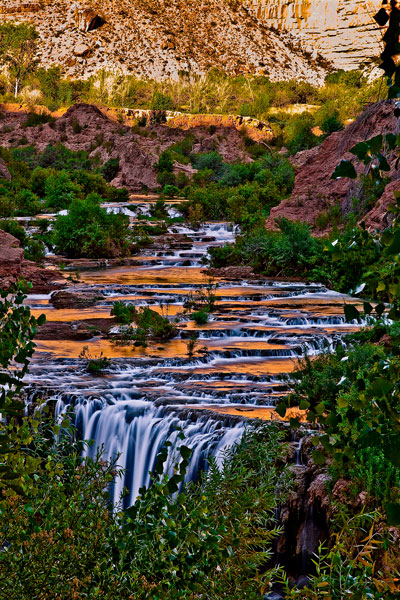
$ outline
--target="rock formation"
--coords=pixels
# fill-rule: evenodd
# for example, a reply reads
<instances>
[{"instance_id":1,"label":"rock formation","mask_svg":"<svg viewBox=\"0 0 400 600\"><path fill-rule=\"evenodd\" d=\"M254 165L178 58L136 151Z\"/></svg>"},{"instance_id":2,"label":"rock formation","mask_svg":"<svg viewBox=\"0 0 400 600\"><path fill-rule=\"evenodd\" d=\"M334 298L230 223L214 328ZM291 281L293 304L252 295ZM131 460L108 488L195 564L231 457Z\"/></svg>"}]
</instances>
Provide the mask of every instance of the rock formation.
<instances>
[{"instance_id":1,"label":"rock formation","mask_svg":"<svg viewBox=\"0 0 400 600\"><path fill-rule=\"evenodd\" d=\"M17 21L29 20L37 27L41 40L39 57L43 66L62 65L69 76L87 77L100 69L134 74L138 76L160 79L173 76L177 78L180 72L196 74L215 68L231 73L263 73L273 80L296 78L316 82L322 81L325 74L325 63L304 53L289 33L278 33L261 22L239 2L234 3L230 0L113 0L42 0L38 3L19 0L0 0L0 12L4 18Z\"/></svg>"},{"instance_id":2,"label":"rock formation","mask_svg":"<svg viewBox=\"0 0 400 600\"><path fill-rule=\"evenodd\" d=\"M335 68L358 68L361 63L379 55L381 51L382 32L373 19L373 15L378 11L382 4L382 0L371 0L367 2L363 0L242 0L243 3L256 18L270 28L291 33L302 47L314 54L318 52L334 64Z\"/></svg>"},{"instance_id":3,"label":"rock formation","mask_svg":"<svg viewBox=\"0 0 400 600\"><path fill-rule=\"evenodd\" d=\"M352 199L360 196L361 188L359 181L345 178L332 181L331 177L337 165L342 159L351 160L360 174L365 172L365 167L349 150L359 142L367 140L376 135L390 133L400 134L400 120L394 116L394 104L391 100L369 105L360 116L344 130L331 134L321 145L310 150L299 153L293 160L296 168L295 185L291 197L272 209L266 226L272 229L276 228L275 218L285 217L291 220L305 222L315 229L317 218L321 212L327 211L332 205L339 205L343 214L347 214L352 208ZM397 157L395 153L388 153L387 158L391 168L390 177L393 181L388 184L381 198L365 218L367 226L372 229L385 227L388 223L387 207L393 200L393 190L400 190L400 172L395 165Z\"/></svg>"},{"instance_id":4,"label":"rock formation","mask_svg":"<svg viewBox=\"0 0 400 600\"><path fill-rule=\"evenodd\" d=\"M174 143L183 139L189 129L194 137L194 150L198 152L207 152L214 147L226 161L246 161L250 160L245 148L241 127L246 126L246 134L257 140L269 140L272 134L268 126L257 121L255 127L251 127L246 120L211 115L187 117L179 116L173 117L165 124L149 123L146 129L138 130L131 127L135 119L136 112L100 109L93 105L77 104L56 119L56 122L37 127L22 128L23 123L26 119L26 112L17 105L3 105L4 117L2 121L4 129L0 131L0 146L11 147L13 139L25 137L28 144L34 144L41 152L51 143L56 144L62 139L65 146L73 150L86 150L93 158L96 154L103 164L110 158L119 158L120 166L119 173L112 183L118 187L126 187L132 191L140 191L145 187L151 190L158 187L157 173L153 165L157 162L160 153ZM215 133L210 133L209 127L214 125ZM76 123L82 127L77 134ZM180 170L177 163L175 169Z\"/></svg>"},{"instance_id":5,"label":"rock formation","mask_svg":"<svg viewBox=\"0 0 400 600\"><path fill-rule=\"evenodd\" d=\"M24 259L24 252L16 238L0 229L0 289L5 289L20 279L25 279L33 284L32 293L48 293L50 290L62 287L66 285L57 271L53 271L38 267L35 263Z\"/></svg>"}]
</instances>

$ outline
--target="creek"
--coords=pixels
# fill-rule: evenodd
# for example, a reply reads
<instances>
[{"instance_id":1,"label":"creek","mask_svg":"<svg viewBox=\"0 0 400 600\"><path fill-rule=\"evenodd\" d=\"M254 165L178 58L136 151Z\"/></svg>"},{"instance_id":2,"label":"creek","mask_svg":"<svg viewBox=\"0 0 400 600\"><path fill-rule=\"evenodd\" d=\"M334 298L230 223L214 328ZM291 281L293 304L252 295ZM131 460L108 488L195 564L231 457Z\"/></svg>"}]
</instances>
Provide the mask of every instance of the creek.
<instances>
[{"instance_id":1,"label":"creek","mask_svg":"<svg viewBox=\"0 0 400 600\"><path fill-rule=\"evenodd\" d=\"M45 313L48 321L77 322L82 319L109 318L112 304L117 300L149 307L173 319L178 318L179 335L169 342L151 343L145 348L119 345L111 340L95 335L88 341L56 340L38 340L29 378L30 398L45 396L54 403L57 417L72 409L76 426L83 439L94 439L94 444L85 451L92 457L102 448L106 459L121 455L118 462L125 474L114 483L111 491L114 502L118 501L123 487L129 489L123 505L131 505L142 486L147 484L157 454L167 440L174 441L182 430L187 444L193 449L187 477L194 480L211 455L221 462L226 448L238 441L249 418L280 419L274 411L275 405L288 390L287 374L292 373L305 350L311 356L326 350L332 350L355 325L346 323L343 314L344 296L329 290L320 285L259 279L235 281L219 278L217 282L215 309L205 325L197 325L184 310L185 300L207 287L208 282L203 263L209 247L234 241L235 229L229 222L211 222L196 228L180 223L169 226L169 234L175 234L175 241L163 247L145 249L127 265L80 272L80 280L69 288L81 292L100 292L104 297L94 308L55 309L49 301L49 296L29 296L28 301L35 315ZM133 197L129 204L109 205L108 210L125 212L135 224L139 213L148 214L150 205L156 198ZM93 356L103 354L112 359L110 367L102 375L90 375L79 355L85 345ZM188 355L188 340L193 333L198 337L193 357ZM173 444L165 468L171 472L176 458ZM172 216L177 216L177 208L170 202L168 210Z\"/></svg>"}]
</instances>

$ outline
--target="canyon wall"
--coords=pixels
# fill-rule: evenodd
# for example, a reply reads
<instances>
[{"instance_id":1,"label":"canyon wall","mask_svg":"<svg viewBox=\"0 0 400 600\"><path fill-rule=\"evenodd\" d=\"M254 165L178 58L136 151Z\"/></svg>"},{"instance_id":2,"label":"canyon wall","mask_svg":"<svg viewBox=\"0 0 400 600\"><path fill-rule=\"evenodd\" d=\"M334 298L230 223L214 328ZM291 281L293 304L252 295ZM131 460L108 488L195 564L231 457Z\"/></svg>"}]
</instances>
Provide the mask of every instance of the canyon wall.
<instances>
[{"instance_id":1,"label":"canyon wall","mask_svg":"<svg viewBox=\"0 0 400 600\"><path fill-rule=\"evenodd\" d=\"M334 64L338 68L348 69L358 68L361 63L379 55L381 48L382 32L373 19L373 16L382 5L382 0L242 0L249 12L268 27L281 31L290 32L303 47L313 52L318 52Z\"/></svg>"},{"instance_id":2,"label":"canyon wall","mask_svg":"<svg viewBox=\"0 0 400 600\"><path fill-rule=\"evenodd\" d=\"M296 78L318 83L323 81L326 71L326 62L317 56L313 57L303 51L289 33L282 30L277 32L261 22L240 3L227 0L69 0L0 0L0 18L17 21L27 20L35 24L41 39L39 57L43 66L62 65L66 73L73 77L86 78L101 69L157 79L176 78L183 72L198 75L215 68L233 74L246 73L263 74L274 80Z\"/></svg>"}]
</instances>

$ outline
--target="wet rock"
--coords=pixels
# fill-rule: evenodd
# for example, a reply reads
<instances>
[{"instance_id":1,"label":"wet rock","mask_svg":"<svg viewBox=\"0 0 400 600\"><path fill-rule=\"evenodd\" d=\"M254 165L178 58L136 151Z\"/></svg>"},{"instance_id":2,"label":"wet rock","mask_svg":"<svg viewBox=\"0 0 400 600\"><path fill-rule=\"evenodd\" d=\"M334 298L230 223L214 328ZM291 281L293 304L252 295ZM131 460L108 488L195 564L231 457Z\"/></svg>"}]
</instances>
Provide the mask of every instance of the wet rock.
<instances>
[{"instance_id":1,"label":"wet rock","mask_svg":"<svg viewBox=\"0 0 400 600\"><path fill-rule=\"evenodd\" d=\"M264 596L264 600L284 600L284 596L281 594L277 592L271 592L265 595Z\"/></svg>"},{"instance_id":2,"label":"wet rock","mask_svg":"<svg viewBox=\"0 0 400 600\"><path fill-rule=\"evenodd\" d=\"M87 293L73 292L66 290L58 291L52 294L50 300L54 307L58 309L73 308L85 308L93 306L100 300L104 298L103 294L93 293Z\"/></svg>"}]
</instances>

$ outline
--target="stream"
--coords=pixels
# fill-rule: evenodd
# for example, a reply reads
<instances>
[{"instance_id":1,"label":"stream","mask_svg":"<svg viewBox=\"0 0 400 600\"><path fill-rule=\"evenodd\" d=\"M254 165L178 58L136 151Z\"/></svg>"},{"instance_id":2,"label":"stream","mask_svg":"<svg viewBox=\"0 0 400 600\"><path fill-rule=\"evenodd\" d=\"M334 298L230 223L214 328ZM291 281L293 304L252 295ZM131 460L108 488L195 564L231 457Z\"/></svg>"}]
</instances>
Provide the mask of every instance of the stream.
<instances>
[{"instance_id":1,"label":"stream","mask_svg":"<svg viewBox=\"0 0 400 600\"><path fill-rule=\"evenodd\" d=\"M203 263L209 247L234 241L235 229L229 222L209 222L196 229L181 223L169 226L169 234L177 234L177 241L162 249L145 249L127 265L95 270L81 270L79 281L68 289L83 292L101 292L104 296L96 307L81 309L54 309L47 296L31 295L27 301L36 316L44 312L48 321L76 322L82 319L109 318L112 304L117 300L150 307L174 320L178 317L179 336L167 343L151 343L145 348L119 345L111 340L95 336L87 341L64 340L50 341L38 339L28 383L31 400L43 396L53 401L57 417L71 409L80 435L85 439L94 439L94 444L85 451L92 457L102 448L105 459L120 455L118 462L125 474L116 480L111 491L114 503L119 500L123 487L129 489L123 506L132 505L142 485L147 485L157 454L167 440L174 441L182 430L187 444L193 450L186 479L195 479L200 469L206 468L211 455L219 462L223 460L225 450L240 439L248 418L279 419L273 407L288 390L285 375L290 374L305 351L312 356L322 351L333 350L345 334L355 329L355 325L346 323L343 314L344 296L315 284L258 280L241 281L217 280L215 309L206 325L198 326L184 310L185 299L208 286ZM107 205L107 210L129 213L133 225L139 214L147 214L156 197L147 198L133 197L129 204ZM113 360L103 375L90 375L79 355L85 345L94 357L102 353ZM177 458L173 443L165 469L171 473ZM198 337L194 355L188 356L188 340L194 332ZM177 210L173 203L168 203L170 216L177 216Z\"/></svg>"}]
</instances>

